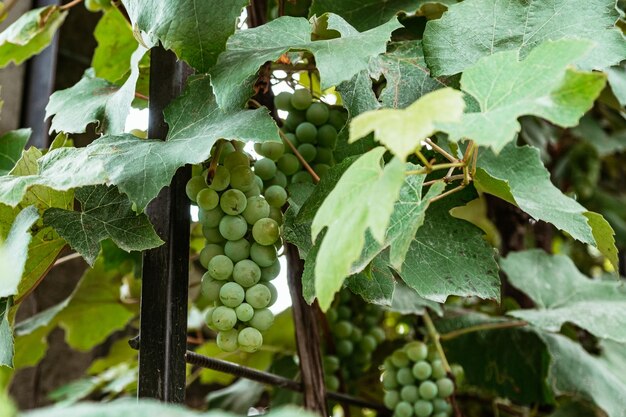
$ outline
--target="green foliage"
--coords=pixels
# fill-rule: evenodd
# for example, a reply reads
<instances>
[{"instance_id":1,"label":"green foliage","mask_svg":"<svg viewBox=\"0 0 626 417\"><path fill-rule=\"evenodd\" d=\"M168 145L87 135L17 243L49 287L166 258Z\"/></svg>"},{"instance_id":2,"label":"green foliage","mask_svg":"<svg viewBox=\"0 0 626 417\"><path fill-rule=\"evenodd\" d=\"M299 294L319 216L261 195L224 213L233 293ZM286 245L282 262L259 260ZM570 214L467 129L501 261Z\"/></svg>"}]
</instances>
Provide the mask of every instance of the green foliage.
<instances>
[{"instance_id":1,"label":"green foliage","mask_svg":"<svg viewBox=\"0 0 626 417\"><path fill-rule=\"evenodd\" d=\"M31 129L26 128L8 132L0 136L0 175L4 175L10 172L16 164L20 158L23 150L31 134Z\"/></svg>"},{"instance_id":2,"label":"green foliage","mask_svg":"<svg viewBox=\"0 0 626 417\"><path fill-rule=\"evenodd\" d=\"M17 294L20 281L27 261L28 247L32 238L30 230L34 223L38 220L39 216L38 212L35 206L29 206L20 212L16 217L8 233L5 241L0 248L3 264L12 263L12 267L3 272L3 278L0 287L0 298L5 298Z\"/></svg>"},{"instance_id":3,"label":"green foliage","mask_svg":"<svg viewBox=\"0 0 626 417\"><path fill-rule=\"evenodd\" d=\"M137 49L138 45L136 40L133 35L131 27L118 8L113 7L106 11L103 16L99 21L94 31L94 36L98 44L93 57L91 64L95 72L95 76L113 83L119 80L132 68L131 63L131 59L133 52ZM116 59L111 59L111 57L116 57Z\"/></svg>"}]
</instances>

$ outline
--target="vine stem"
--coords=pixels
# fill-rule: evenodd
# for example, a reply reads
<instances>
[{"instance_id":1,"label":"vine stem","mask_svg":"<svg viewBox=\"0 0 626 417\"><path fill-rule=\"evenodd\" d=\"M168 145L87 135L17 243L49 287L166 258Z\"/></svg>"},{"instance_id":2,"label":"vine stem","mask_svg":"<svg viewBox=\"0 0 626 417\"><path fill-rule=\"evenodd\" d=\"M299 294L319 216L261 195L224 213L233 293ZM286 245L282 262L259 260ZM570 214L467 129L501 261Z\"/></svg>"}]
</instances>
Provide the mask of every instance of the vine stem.
<instances>
[{"instance_id":1,"label":"vine stem","mask_svg":"<svg viewBox=\"0 0 626 417\"><path fill-rule=\"evenodd\" d=\"M429 138L427 138L423 141L425 142L436 151L439 153L451 162L458 162L458 159L449 154L449 153L435 143Z\"/></svg>"},{"instance_id":2,"label":"vine stem","mask_svg":"<svg viewBox=\"0 0 626 417\"><path fill-rule=\"evenodd\" d=\"M279 130L279 134L285 144L287 144L303 166L312 177L315 183L319 183L320 179L318 175L314 171L311 167L297 150L293 144L292 144L281 130Z\"/></svg>"},{"instance_id":3,"label":"vine stem","mask_svg":"<svg viewBox=\"0 0 626 417\"><path fill-rule=\"evenodd\" d=\"M83 2L83 0L72 0L72 1L59 7L60 10L66 10L71 8Z\"/></svg>"},{"instance_id":4,"label":"vine stem","mask_svg":"<svg viewBox=\"0 0 626 417\"><path fill-rule=\"evenodd\" d=\"M217 168L223 147L224 142L223 140L219 140L216 145L216 148L215 153L212 158L209 166L207 172L207 176L206 180L209 181L213 179L215 172Z\"/></svg>"},{"instance_id":5,"label":"vine stem","mask_svg":"<svg viewBox=\"0 0 626 417\"><path fill-rule=\"evenodd\" d=\"M459 167L463 167L467 164L461 161L461 162L442 163L440 164L431 165L429 170L428 168L414 170L410 170L405 172L406 175L417 175L428 174L433 171L438 170Z\"/></svg>"},{"instance_id":6,"label":"vine stem","mask_svg":"<svg viewBox=\"0 0 626 417\"><path fill-rule=\"evenodd\" d=\"M461 336L467 334L474 332L488 330L504 329L508 328L523 327L529 324L525 321L521 320L513 321L495 323L487 323L468 327L439 335L440 340L447 341Z\"/></svg>"}]
</instances>

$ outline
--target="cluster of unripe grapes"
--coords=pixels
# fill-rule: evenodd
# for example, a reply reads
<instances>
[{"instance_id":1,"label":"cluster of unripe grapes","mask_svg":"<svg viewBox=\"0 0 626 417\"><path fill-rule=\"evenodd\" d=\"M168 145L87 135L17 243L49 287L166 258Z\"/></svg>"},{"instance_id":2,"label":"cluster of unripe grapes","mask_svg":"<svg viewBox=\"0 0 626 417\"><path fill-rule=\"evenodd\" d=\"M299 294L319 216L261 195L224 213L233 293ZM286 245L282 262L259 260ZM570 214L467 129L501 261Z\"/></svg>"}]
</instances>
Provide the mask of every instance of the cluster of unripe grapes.
<instances>
[{"instance_id":1,"label":"cluster of unripe grapes","mask_svg":"<svg viewBox=\"0 0 626 417\"><path fill-rule=\"evenodd\" d=\"M323 102L314 100L308 89L297 89L294 93L282 92L276 96L274 102L277 109L288 112L288 116L284 121L281 129L285 137L319 177L323 177L334 163L333 151L336 145L338 132L346 124L347 114L343 108L330 106ZM262 144L255 144L255 151L265 157L256 162L255 171L267 184L275 184L285 187L291 183L313 182L313 178L310 173L305 170L300 161L289 146L281 143L267 142Z\"/></svg>"},{"instance_id":2,"label":"cluster of unripe grapes","mask_svg":"<svg viewBox=\"0 0 626 417\"><path fill-rule=\"evenodd\" d=\"M281 245L280 230L283 220L281 209L288 197L283 187L268 187L263 195L264 184L251 167L251 157L243 151L243 144L238 142L223 142L213 148L213 158L220 159L209 164L209 168L191 178L186 187L188 198L199 207L199 220L206 243L199 256L200 263L208 271L202 276L201 289L204 297L213 305L207 309L205 318L208 326L217 331L217 344L220 349L229 352L239 349L252 353L261 347L263 340L262 333L270 328L274 320L274 314L268 309L277 299L277 291L270 281L277 277L280 271L280 264L277 258L277 250Z\"/></svg>"},{"instance_id":3,"label":"cluster of unripe grapes","mask_svg":"<svg viewBox=\"0 0 626 417\"><path fill-rule=\"evenodd\" d=\"M420 341L414 341L395 351L384 362L384 372L382 376L383 387L385 388L384 403L387 408L394 411L394 417L429 417L447 417L451 415L453 410L448 398L454 393L455 385L452 379L448 378L443 364L436 351ZM462 368L458 365L453 365L454 373L462 373Z\"/></svg>"},{"instance_id":4,"label":"cluster of unripe grapes","mask_svg":"<svg viewBox=\"0 0 626 417\"><path fill-rule=\"evenodd\" d=\"M345 381L350 381L358 377L371 366L372 354L376 349L386 338L385 332L381 325L384 313L380 307L365 302L346 289L339 293L335 304L327 311L326 315L335 348L335 355L324 355L324 368L326 385L329 390L338 390L340 383L339 375Z\"/></svg>"}]
</instances>

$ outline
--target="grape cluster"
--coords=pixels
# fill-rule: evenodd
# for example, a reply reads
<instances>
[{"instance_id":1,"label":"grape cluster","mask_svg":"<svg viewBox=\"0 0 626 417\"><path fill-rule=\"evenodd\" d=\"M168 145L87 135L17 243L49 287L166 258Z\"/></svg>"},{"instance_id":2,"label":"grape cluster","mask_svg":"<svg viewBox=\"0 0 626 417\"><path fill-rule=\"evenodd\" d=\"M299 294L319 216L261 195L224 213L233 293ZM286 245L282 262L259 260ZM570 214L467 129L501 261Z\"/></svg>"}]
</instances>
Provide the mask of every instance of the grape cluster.
<instances>
[{"instance_id":1,"label":"grape cluster","mask_svg":"<svg viewBox=\"0 0 626 417\"><path fill-rule=\"evenodd\" d=\"M449 417L452 413L452 407L448 400L455 390L454 380L448 378L442 362L434 349L429 349L426 344L419 341L414 341L395 351L385 360L382 380L385 390L384 403L386 407L394 411L394 417L429 417ZM456 364L454 368L460 368Z\"/></svg>"},{"instance_id":2,"label":"grape cluster","mask_svg":"<svg viewBox=\"0 0 626 417\"><path fill-rule=\"evenodd\" d=\"M286 201L286 197L262 196L263 181L252 170L250 156L243 151L243 144L226 142L220 145L222 151L214 151L214 157L219 157L219 164L212 163L209 169L191 178L186 187L187 196L199 207L199 218L206 244L200 253L199 262L208 271L202 276L201 287L203 295L213 306L209 307L205 316L207 325L217 331L217 344L220 349L229 352L240 349L249 353L259 349L263 341L262 333L270 328L274 320L274 314L268 309L277 299L277 290L271 282L280 273L280 264L277 258L277 247L281 247L280 228L283 220L280 208Z\"/></svg>"},{"instance_id":3,"label":"grape cluster","mask_svg":"<svg viewBox=\"0 0 626 417\"><path fill-rule=\"evenodd\" d=\"M385 331L380 325L383 319L383 312L381 308L375 305L367 303L347 290L343 290L339 294L335 303L326 314L335 348L335 355L324 355L325 380L328 390L337 390L340 384L339 375L347 382L361 376L363 372L367 370L371 364L372 354L376 349L386 338Z\"/></svg>"},{"instance_id":4,"label":"grape cluster","mask_svg":"<svg viewBox=\"0 0 626 417\"><path fill-rule=\"evenodd\" d=\"M335 162L333 157L333 153L337 140L338 131L346 124L347 114L343 108L330 106L320 101L315 101L308 89L298 89L294 93L282 92L275 97L275 105L277 109L289 112L281 129L288 140L319 177L324 176ZM292 151L291 147L278 142L267 142L255 145L255 151L266 158L256 161L255 170L267 186L278 185L284 188L291 183L314 182L310 173L304 170L300 161Z\"/></svg>"}]
</instances>

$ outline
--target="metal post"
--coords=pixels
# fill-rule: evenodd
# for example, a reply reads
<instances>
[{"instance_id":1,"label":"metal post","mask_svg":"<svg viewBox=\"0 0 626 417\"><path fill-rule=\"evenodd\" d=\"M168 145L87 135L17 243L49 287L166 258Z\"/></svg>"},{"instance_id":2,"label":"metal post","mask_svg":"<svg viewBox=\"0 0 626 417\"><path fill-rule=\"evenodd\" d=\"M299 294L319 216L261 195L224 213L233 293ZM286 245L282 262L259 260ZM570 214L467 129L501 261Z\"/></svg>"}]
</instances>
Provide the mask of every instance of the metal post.
<instances>
[{"instance_id":1,"label":"metal post","mask_svg":"<svg viewBox=\"0 0 626 417\"><path fill-rule=\"evenodd\" d=\"M144 253L143 259L141 310L138 396L154 398L166 402L183 402L185 397L185 364L188 295L189 243L190 214L188 200L185 193L185 185L190 175L190 167L183 167L177 171L170 186L163 189L158 196L148 207L146 211L157 232L166 243L162 246ZM168 127L164 120L163 111L173 98L179 95L185 80L190 72L189 67L178 61L173 53L158 47L151 50L149 117L149 137L163 139L167 136Z\"/></svg>"}]
</instances>

